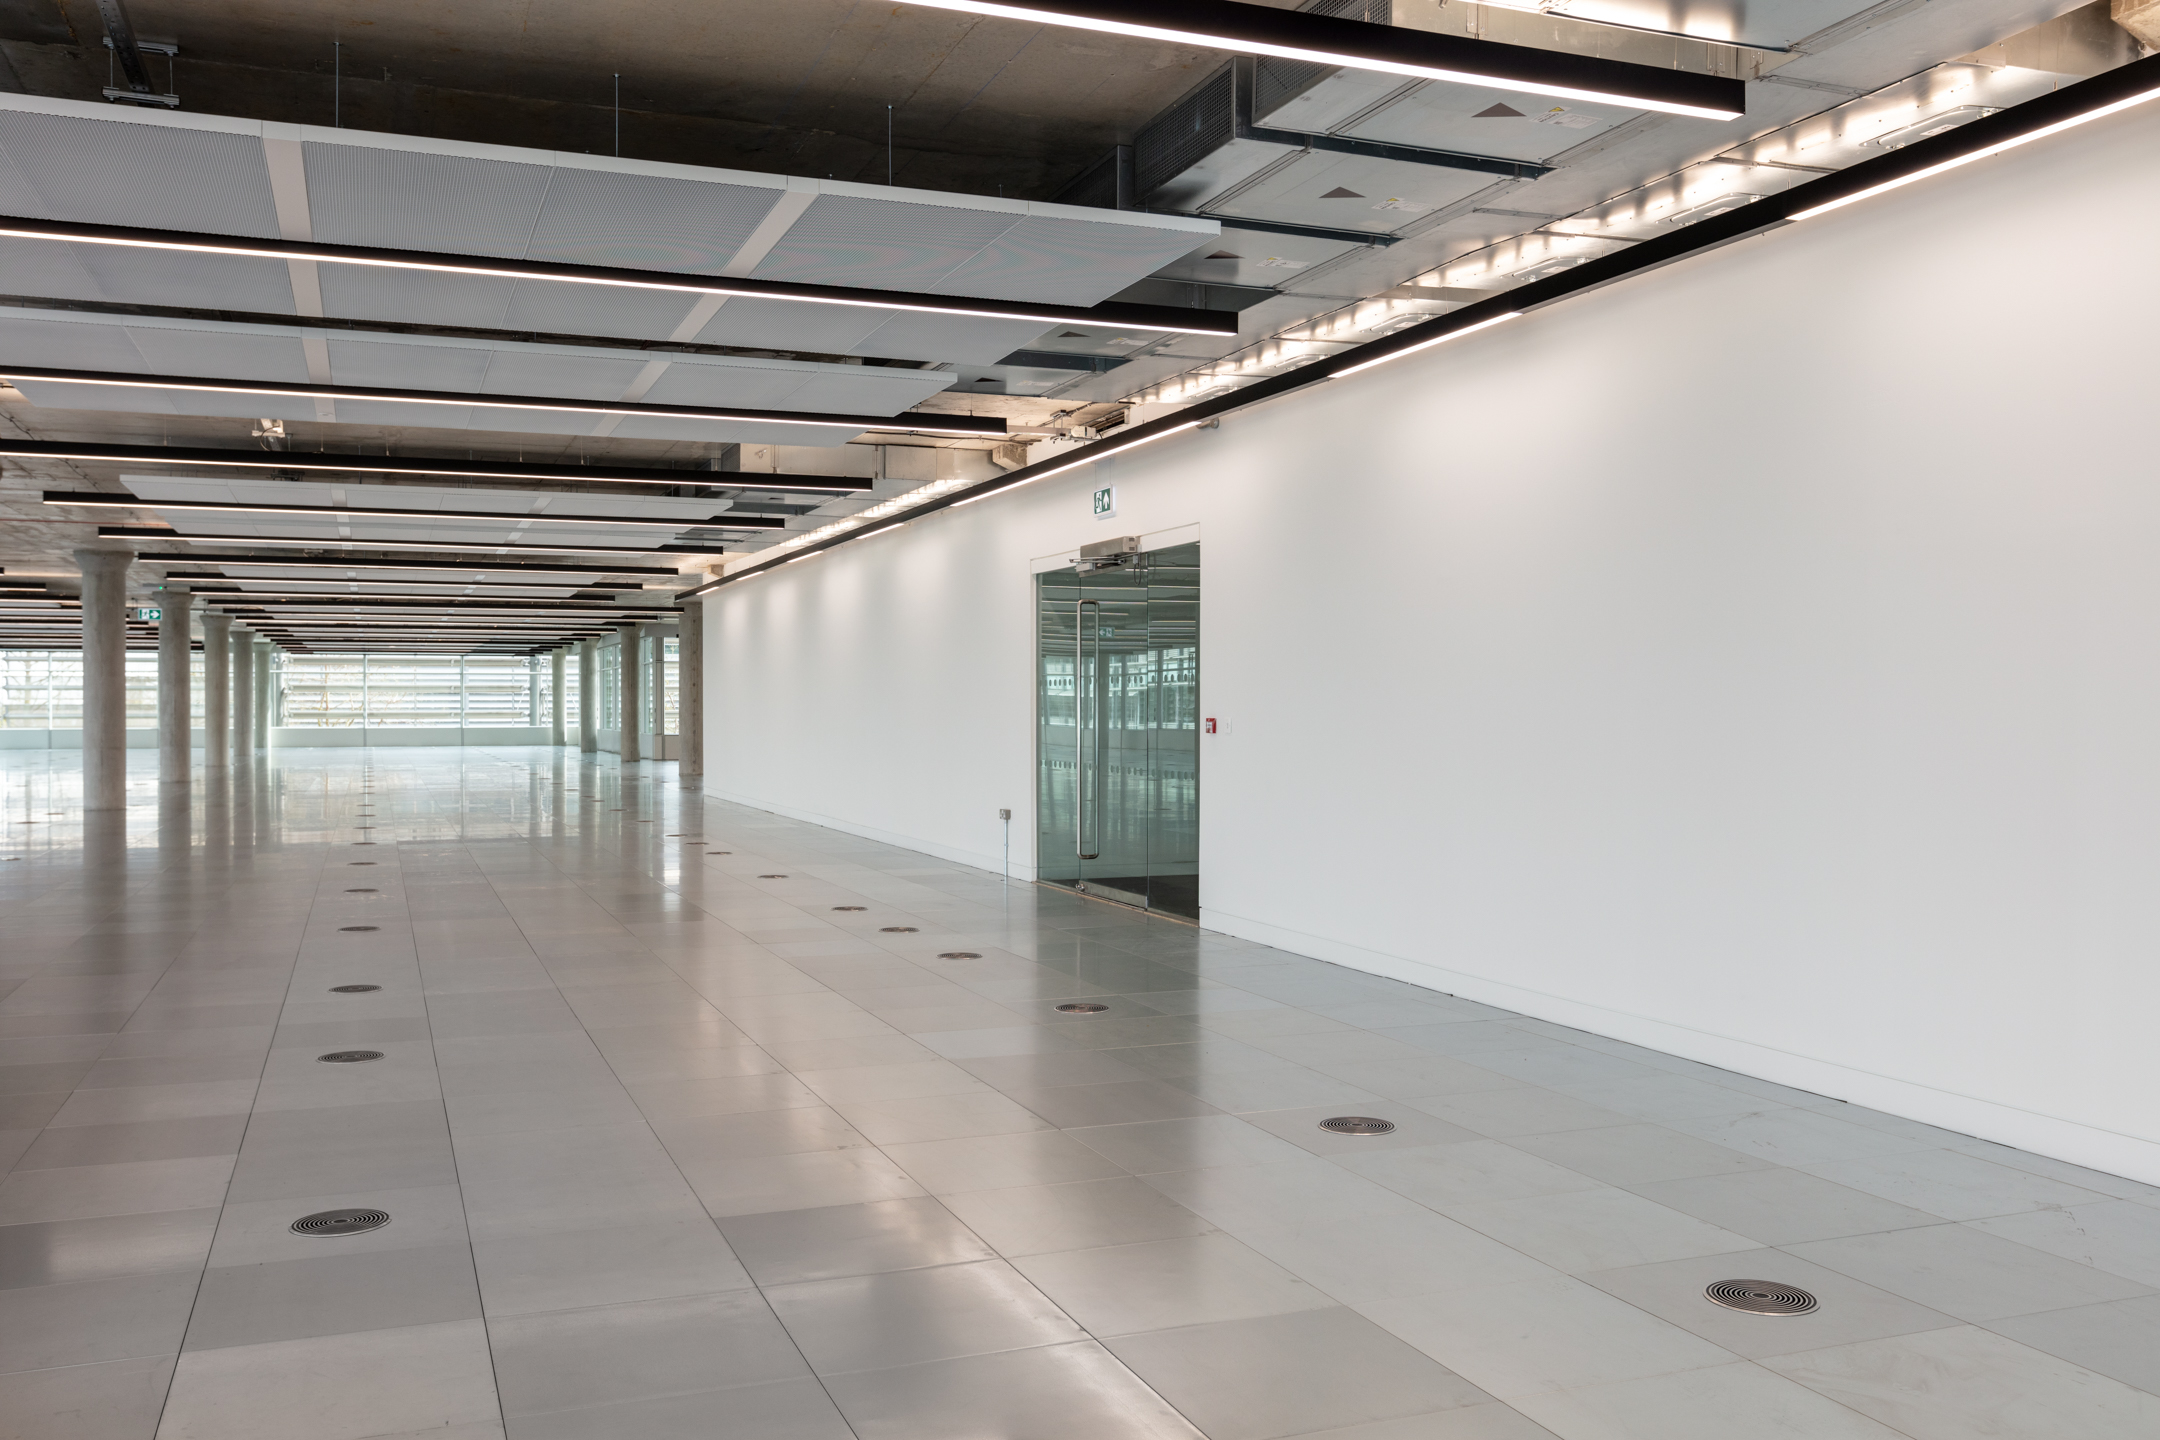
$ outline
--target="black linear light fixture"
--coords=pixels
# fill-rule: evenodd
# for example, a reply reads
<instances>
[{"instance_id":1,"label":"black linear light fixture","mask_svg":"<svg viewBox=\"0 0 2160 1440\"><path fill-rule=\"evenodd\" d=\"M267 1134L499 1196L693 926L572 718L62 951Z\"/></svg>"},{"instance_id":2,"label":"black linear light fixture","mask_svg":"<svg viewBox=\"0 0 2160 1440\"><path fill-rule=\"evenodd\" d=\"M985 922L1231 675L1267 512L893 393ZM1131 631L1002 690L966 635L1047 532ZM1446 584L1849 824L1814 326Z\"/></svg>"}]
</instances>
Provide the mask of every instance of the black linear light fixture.
<instances>
[{"instance_id":1,"label":"black linear light fixture","mask_svg":"<svg viewBox=\"0 0 2160 1440\"><path fill-rule=\"evenodd\" d=\"M1208 423L1219 417L1461 338L1586 292L1797 221L1803 221L2160 98L2160 54L2136 61L1771 196L1675 230L1234 392L968 489L957 490L896 513L875 527L845 531L681 592L681 599L694 598L946 508L969 504Z\"/></svg>"},{"instance_id":2,"label":"black linear light fixture","mask_svg":"<svg viewBox=\"0 0 2160 1440\"><path fill-rule=\"evenodd\" d=\"M303 601L331 602L360 601L390 601L439 604L460 600L496 604L505 603L486 595L444 595L404 591L362 594L313 590L216 588L212 589L196 585L189 587L197 600L224 603L261 601L265 603ZM546 596L533 599L534 604L555 604Z\"/></svg>"},{"instance_id":3,"label":"black linear light fixture","mask_svg":"<svg viewBox=\"0 0 2160 1440\"><path fill-rule=\"evenodd\" d=\"M320 557L150 553L137 555L136 563L152 565L201 565L394 570L443 570L461 574L532 574L632 576L680 579L680 572L669 568L602 564L560 565L513 561L496 563L462 561L373 557L358 559L333 556ZM369 547L379 549L400 549L400 545L389 543ZM229 579L277 578L225 576ZM171 578L181 578L177 572L169 572Z\"/></svg>"},{"instance_id":4,"label":"black linear light fixture","mask_svg":"<svg viewBox=\"0 0 2160 1440\"><path fill-rule=\"evenodd\" d=\"M426 577L391 579L354 577L278 576L230 576L218 571L168 570L166 580L185 583L195 594L240 595L263 593L288 593L277 587L335 587L342 586L385 587L414 595L453 598L446 592L507 591L506 598L523 598L514 592L541 592L572 591L589 598L635 596L645 593L639 586L619 583L525 580L492 581L462 578L431 579ZM340 595L348 592L336 589L291 589L294 594ZM656 599L673 600L672 591L663 596L655 592ZM271 587L264 591L249 586Z\"/></svg>"},{"instance_id":5,"label":"black linear light fixture","mask_svg":"<svg viewBox=\"0 0 2160 1440\"><path fill-rule=\"evenodd\" d=\"M78 460L127 464L205 466L221 469L291 470L545 482L744 488L773 492L856 493L874 488L875 480L857 477L684 470L600 464L463 461L432 457L346 455L316 452L242 450L0 439L0 458Z\"/></svg>"},{"instance_id":6,"label":"black linear light fixture","mask_svg":"<svg viewBox=\"0 0 2160 1440\"><path fill-rule=\"evenodd\" d=\"M547 543L418 541L406 539L347 539L340 537L282 537L213 533L180 533L168 527L143 525L98 526L99 538L151 539L173 543L244 544L261 547L393 549L485 555L525 553L563 555L651 555L716 556L726 553L716 545L596 546L567 540ZM255 557L255 563L287 563L272 557ZM189 557L190 563L197 563L200 557Z\"/></svg>"},{"instance_id":7,"label":"black linear light fixture","mask_svg":"<svg viewBox=\"0 0 2160 1440\"><path fill-rule=\"evenodd\" d=\"M370 614L416 610L507 618L568 615L593 619L615 616L628 620L656 620L675 612L672 606L630 605L544 600L443 599L435 596L412 601L387 597L305 597L282 599L219 592L202 598L223 608L255 608L267 613L295 613L304 612Z\"/></svg>"},{"instance_id":8,"label":"black linear light fixture","mask_svg":"<svg viewBox=\"0 0 2160 1440\"><path fill-rule=\"evenodd\" d=\"M565 398L436 391L109 372L0 364L0 379L170 390L195 393L285 397L652 418L851 429L859 432L941 435L961 438L1004 437L1008 432L1003 418L909 413L886 417L820 412L650 405L636 402L603 402Z\"/></svg>"},{"instance_id":9,"label":"black linear light fixture","mask_svg":"<svg viewBox=\"0 0 2160 1440\"><path fill-rule=\"evenodd\" d=\"M1087 307L635 269L488 257L46 220L0 214L0 236L173 252L321 262L492 279L529 280L703 296L791 302L979 319L1184 334L1235 336L1239 330L1236 313L1114 302ZM1611 65L1615 62L1575 59L1575 64Z\"/></svg>"},{"instance_id":10,"label":"black linear light fixture","mask_svg":"<svg viewBox=\"0 0 2160 1440\"><path fill-rule=\"evenodd\" d=\"M909 0L925 7L1261 56L1372 71L1420 79L1491 87L1717 120L1737 119L1745 110L1743 81L1602 58L1356 21L1329 15L1222 0L1053 0L1049 3L995 3L991 0Z\"/></svg>"},{"instance_id":11,"label":"black linear light fixture","mask_svg":"<svg viewBox=\"0 0 2160 1440\"><path fill-rule=\"evenodd\" d=\"M460 511L353 506L266 504L230 501L148 499L104 492L45 491L42 503L80 508L144 509L350 519L383 519L497 523L519 525L530 523L566 524L623 528L646 528L676 532L695 529L784 529L785 520L777 516L749 515L735 518L722 514L703 519L655 519L553 514L546 512Z\"/></svg>"}]
</instances>

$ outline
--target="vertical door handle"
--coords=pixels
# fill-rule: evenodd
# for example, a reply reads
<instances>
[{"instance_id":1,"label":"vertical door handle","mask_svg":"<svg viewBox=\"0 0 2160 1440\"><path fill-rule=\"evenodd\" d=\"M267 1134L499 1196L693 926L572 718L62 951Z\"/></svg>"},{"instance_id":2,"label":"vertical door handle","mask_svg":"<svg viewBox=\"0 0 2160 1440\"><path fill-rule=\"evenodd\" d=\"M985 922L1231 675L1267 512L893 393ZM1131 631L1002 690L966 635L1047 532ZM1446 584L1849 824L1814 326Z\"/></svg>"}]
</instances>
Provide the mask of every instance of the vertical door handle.
<instances>
[{"instance_id":1,"label":"vertical door handle","mask_svg":"<svg viewBox=\"0 0 2160 1440\"><path fill-rule=\"evenodd\" d=\"M1083 721L1085 681L1088 672L1085 663L1088 611L1092 607L1096 612L1096 657L1098 669L1100 665L1100 602L1082 599L1076 603L1075 685L1076 773L1076 854L1081 860L1099 859L1099 795L1097 799L1096 850L1091 853L1087 847L1088 797L1086 727ZM1095 678L1098 685L1103 682L1099 673Z\"/></svg>"}]
</instances>

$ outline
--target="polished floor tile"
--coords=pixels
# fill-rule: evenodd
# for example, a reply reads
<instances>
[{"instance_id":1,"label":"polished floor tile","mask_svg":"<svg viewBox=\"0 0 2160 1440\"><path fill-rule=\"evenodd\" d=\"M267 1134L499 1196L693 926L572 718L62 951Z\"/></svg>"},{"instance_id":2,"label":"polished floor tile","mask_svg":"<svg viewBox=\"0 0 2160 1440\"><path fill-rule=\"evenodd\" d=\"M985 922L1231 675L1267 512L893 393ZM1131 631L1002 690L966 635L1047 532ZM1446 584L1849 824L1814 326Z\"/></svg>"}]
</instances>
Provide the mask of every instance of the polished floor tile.
<instances>
[{"instance_id":1,"label":"polished floor tile","mask_svg":"<svg viewBox=\"0 0 2160 1440\"><path fill-rule=\"evenodd\" d=\"M277 751L229 787L104 829L54 827L0 885L0 1434L30 1440L833 1440L1683 1440L1732 1434L1839 1440L2160 1434L2160 1189L1545 1022L683 792L671 767L539 749ZM1754 1317L1710 1305L1703 1287L1733 1277L1785 1280L1822 1297L1810 1317ZM0 784L75 801L69 752L0 752ZM364 1234L296 1234L302 1215L357 1206L391 1217ZM1339 1136L1318 1124L1343 1113L1393 1120L1388 1136ZM380 827L361 848L343 827L366 801ZM1108 1007L1084 1018L1054 1008L1079 997Z\"/></svg>"}]
</instances>

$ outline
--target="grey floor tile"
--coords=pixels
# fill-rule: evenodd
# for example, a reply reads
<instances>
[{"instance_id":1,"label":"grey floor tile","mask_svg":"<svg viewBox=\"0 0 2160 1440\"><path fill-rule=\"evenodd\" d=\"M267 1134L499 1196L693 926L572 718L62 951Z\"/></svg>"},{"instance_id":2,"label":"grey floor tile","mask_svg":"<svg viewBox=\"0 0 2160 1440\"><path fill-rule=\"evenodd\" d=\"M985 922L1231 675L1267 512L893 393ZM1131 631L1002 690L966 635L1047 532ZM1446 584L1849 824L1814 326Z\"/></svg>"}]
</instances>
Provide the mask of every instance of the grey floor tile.
<instances>
[{"instance_id":1,"label":"grey floor tile","mask_svg":"<svg viewBox=\"0 0 2160 1440\"><path fill-rule=\"evenodd\" d=\"M188 1269L106 1279L0 1289L0 1370L31 1370L167 1354L177 1351L196 1292L197 1275Z\"/></svg>"},{"instance_id":2,"label":"grey floor tile","mask_svg":"<svg viewBox=\"0 0 2160 1440\"><path fill-rule=\"evenodd\" d=\"M2032 1348L2145 1391L2160 1395L2160 1295L2013 1317L1989 1322L1986 1327Z\"/></svg>"},{"instance_id":3,"label":"grey floor tile","mask_svg":"<svg viewBox=\"0 0 2160 1440\"><path fill-rule=\"evenodd\" d=\"M1550 1134L1518 1136L1511 1141L1517 1148L1614 1185L1633 1186L1649 1182L1768 1169L1771 1163L1660 1126L1644 1124L1601 1127Z\"/></svg>"},{"instance_id":4,"label":"grey floor tile","mask_svg":"<svg viewBox=\"0 0 2160 1440\"><path fill-rule=\"evenodd\" d=\"M1015 1259L1014 1266L1097 1337L1327 1307L1333 1302L1328 1296L1228 1235L1214 1233L1098 1249L1034 1255Z\"/></svg>"},{"instance_id":5,"label":"grey floor tile","mask_svg":"<svg viewBox=\"0 0 2160 1440\"><path fill-rule=\"evenodd\" d=\"M1300 1159L1307 1152L1242 1117L1224 1115L1091 1128L1074 1138L1133 1175L1211 1167L1256 1165Z\"/></svg>"},{"instance_id":6,"label":"grey floor tile","mask_svg":"<svg viewBox=\"0 0 2160 1440\"><path fill-rule=\"evenodd\" d=\"M2151 1288L1963 1225L1946 1224L1786 1246L1795 1255L1967 1321L1987 1321L2150 1293Z\"/></svg>"},{"instance_id":7,"label":"grey floor tile","mask_svg":"<svg viewBox=\"0 0 2160 1440\"><path fill-rule=\"evenodd\" d=\"M853 1440L853 1435L821 1383L813 1379L796 1379L516 1416L507 1428L510 1440L708 1440L724 1425L725 1433L763 1440Z\"/></svg>"},{"instance_id":8,"label":"grey floor tile","mask_svg":"<svg viewBox=\"0 0 2160 1440\"><path fill-rule=\"evenodd\" d=\"M1082 1329L1012 1266L993 1260L768 1287L765 1295L803 1355L821 1376L887 1369L992 1352L1061 1344L1083 1339Z\"/></svg>"},{"instance_id":9,"label":"grey floor tile","mask_svg":"<svg viewBox=\"0 0 2160 1440\"><path fill-rule=\"evenodd\" d=\"M314 1440L401 1440L424 1432L441 1440L482 1440L501 1421L485 1330L478 1319L441 1324L196 1351L180 1357L158 1432L159 1440L288 1440L299 1434Z\"/></svg>"},{"instance_id":10,"label":"grey floor tile","mask_svg":"<svg viewBox=\"0 0 2160 1440\"><path fill-rule=\"evenodd\" d=\"M1790 1355L1762 1362L1769 1368L1914 1440L1964 1440L1981 1435L2002 1440L2143 1440L2160 1431L2160 1399L1988 1331L1959 1327Z\"/></svg>"},{"instance_id":11,"label":"grey floor tile","mask_svg":"<svg viewBox=\"0 0 2160 1440\"><path fill-rule=\"evenodd\" d=\"M1815 1111L1802 1109L1773 1109L1738 1115L1677 1117L1667 1123L1673 1128L1776 1165L1799 1167L1872 1156L1909 1153L1929 1146Z\"/></svg>"},{"instance_id":12,"label":"grey floor tile","mask_svg":"<svg viewBox=\"0 0 2160 1440\"><path fill-rule=\"evenodd\" d=\"M179 1120L61 1128L44 1131L15 1164L17 1169L40 1169L237 1154L248 1117L242 1114Z\"/></svg>"},{"instance_id":13,"label":"grey floor tile","mask_svg":"<svg viewBox=\"0 0 2160 1440\"><path fill-rule=\"evenodd\" d=\"M1670 1261L1585 1274L1579 1278L1743 1357L1756 1358L1959 1325L1956 1319L1780 1251L1763 1249ZM1709 1285L1739 1279L1768 1281L1797 1286L1817 1296L1821 1308L1803 1315L1755 1315L1716 1305L1705 1296Z\"/></svg>"},{"instance_id":14,"label":"grey floor tile","mask_svg":"<svg viewBox=\"0 0 2160 1440\"><path fill-rule=\"evenodd\" d=\"M488 1329L504 1414L510 1417L794 1379L805 1376L808 1367L762 1297L753 1289L717 1294L490 1319Z\"/></svg>"},{"instance_id":15,"label":"grey floor tile","mask_svg":"<svg viewBox=\"0 0 2160 1440\"><path fill-rule=\"evenodd\" d=\"M2160 1210L2134 1202L2105 1199L1973 1221L1972 1228L2160 1289Z\"/></svg>"},{"instance_id":16,"label":"grey floor tile","mask_svg":"<svg viewBox=\"0 0 2160 1440\"><path fill-rule=\"evenodd\" d=\"M706 1294L749 1287L751 1280L709 1218L701 1215L688 1219L578 1231L564 1231L482 1240L472 1247L484 1305L490 1317Z\"/></svg>"},{"instance_id":17,"label":"grey floor tile","mask_svg":"<svg viewBox=\"0 0 2160 1440\"><path fill-rule=\"evenodd\" d=\"M1600 1181L1499 1141L1483 1140L1452 1144L1339 1154L1331 1157L1344 1168L1445 1213L1454 1206L1600 1188Z\"/></svg>"},{"instance_id":18,"label":"grey floor tile","mask_svg":"<svg viewBox=\"0 0 2160 1440\"><path fill-rule=\"evenodd\" d=\"M11 1436L29 1440L149 1440L156 1434L176 1356L158 1355L81 1365L0 1374L0 1414L7 1417Z\"/></svg>"},{"instance_id":19,"label":"grey floor tile","mask_svg":"<svg viewBox=\"0 0 2160 1440\"><path fill-rule=\"evenodd\" d=\"M177 1270L199 1270L207 1259L219 1212L215 1207L158 1213L0 1226L0 1288L63 1284Z\"/></svg>"},{"instance_id":20,"label":"grey floor tile","mask_svg":"<svg viewBox=\"0 0 2160 1440\"><path fill-rule=\"evenodd\" d=\"M1454 1206L1449 1212L1454 1219L1561 1270L1578 1273L1667 1260L1756 1249L1752 1240L1625 1191L1609 1188Z\"/></svg>"},{"instance_id":21,"label":"grey floor tile","mask_svg":"<svg viewBox=\"0 0 2160 1440\"><path fill-rule=\"evenodd\" d=\"M1491 1401L1437 1412L1312 1432L1295 1440L1557 1440L1553 1433L1507 1404Z\"/></svg>"},{"instance_id":22,"label":"grey floor tile","mask_svg":"<svg viewBox=\"0 0 2160 1440\"><path fill-rule=\"evenodd\" d=\"M1448 1289L1421 1296L1356 1306L1360 1313L1473 1383L1504 1400L1731 1363L1733 1353L1574 1278L1558 1275L1546 1280Z\"/></svg>"},{"instance_id":23,"label":"grey floor tile","mask_svg":"<svg viewBox=\"0 0 2160 1440\"><path fill-rule=\"evenodd\" d=\"M1939 1217L1825 1180L1804 1170L1772 1169L1633 1184L1624 1187L1651 1200L1770 1245L1782 1245L1940 1223Z\"/></svg>"},{"instance_id":24,"label":"grey floor tile","mask_svg":"<svg viewBox=\"0 0 2160 1440\"><path fill-rule=\"evenodd\" d=\"M922 1187L884 1153L867 1146L725 1160L709 1160L683 1164L683 1173L706 1210L715 1217L913 1197L925 1193Z\"/></svg>"},{"instance_id":25,"label":"grey floor tile","mask_svg":"<svg viewBox=\"0 0 2160 1440\"><path fill-rule=\"evenodd\" d=\"M183 1349L197 1350L472 1319L482 1313L468 1248L458 1245L214 1267L204 1274Z\"/></svg>"},{"instance_id":26,"label":"grey floor tile","mask_svg":"<svg viewBox=\"0 0 2160 1440\"><path fill-rule=\"evenodd\" d=\"M992 1250L934 1197L917 1198L736 1216L719 1221L719 1228L749 1273L764 1286L994 1259Z\"/></svg>"},{"instance_id":27,"label":"grey floor tile","mask_svg":"<svg viewBox=\"0 0 2160 1440\"><path fill-rule=\"evenodd\" d=\"M1086 1141L1099 1131L1066 1133L1045 1129L1035 1131L885 1146L885 1152L929 1192L942 1195L966 1191L1106 1178L1121 1173L1120 1166Z\"/></svg>"},{"instance_id":28,"label":"grey floor tile","mask_svg":"<svg viewBox=\"0 0 2160 1440\"><path fill-rule=\"evenodd\" d=\"M422 1100L261 1114L252 1117L229 1192L233 1200L251 1200L379 1188L402 1189L454 1184L457 1177L446 1116L440 1100Z\"/></svg>"},{"instance_id":29,"label":"grey floor tile","mask_svg":"<svg viewBox=\"0 0 2160 1440\"><path fill-rule=\"evenodd\" d=\"M1522 1397L1515 1401L1526 1414L1573 1440L1720 1440L1733 1434L1737 1416L1753 1433L1821 1440L1906 1440L1902 1433L1793 1381L1748 1363L1732 1364Z\"/></svg>"},{"instance_id":30,"label":"grey floor tile","mask_svg":"<svg viewBox=\"0 0 2160 1440\"><path fill-rule=\"evenodd\" d=\"M1835 1183L1948 1219L1972 1220L2107 1199L2097 1192L1950 1150L1932 1149L1812 1165L1809 1172Z\"/></svg>"},{"instance_id":31,"label":"grey floor tile","mask_svg":"<svg viewBox=\"0 0 2160 1440\"><path fill-rule=\"evenodd\" d=\"M1635 1118L1550 1089L1527 1087L1431 1097L1410 1102L1417 1108L1481 1137L1496 1138L1549 1134L1562 1131L1634 1124Z\"/></svg>"},{"instance_id":32,"label":"grey floor tile","mask_svg":"<svg viewBox=\"0 0 2160 1440\"><path fill-rule=\"evenodd\" d=\"M1202 1234L1212 1227L1204 1220L1134 1177L1113 1178L960 1192L944 1195L944 1202L957 1217L1000 1253L1009 1257L1128 1244Z\"/></svg>"},{"instance_id":33,"label":"grey floor tile","mask_svg":"<svg viewBox=\"0 0 2160 1440\"><path fill-rule=\"evenodd\" d=\"M1453 1409L1488 1401L1484 1392L1349 1309L1329 1308L1130 1335L1107 1342L1112 1352L1213 1440L1266 1440Z\"/></svg>"},{"instance_id":34,"label":"grey floor tile","mask_svg":"<svg viewBox=\"0 0 2160 1440\"><path fill-rule=\"evenodd\" d=\"M1199 1432L1109 1353L1091 1341L1012 1351L834 1377L827 1386L859 1440L946 1440L955 1436L1027 1436L1031 1440L1096 1440L1109 1435L1125 1440L1202 1440Z\"/></svg>"},{"instance_id":35,"label":"grey floor tile","mask_svg":"<svg viewBox=\"0 0 2160 1440\"><path fill-rule=\"evenodd\" d=\"M234 1159L228 1155L43 1169L18 1169L0 1184L0 1225L157 1212L213 1206L223 1202Z\"/></svg>"}]
</instances>

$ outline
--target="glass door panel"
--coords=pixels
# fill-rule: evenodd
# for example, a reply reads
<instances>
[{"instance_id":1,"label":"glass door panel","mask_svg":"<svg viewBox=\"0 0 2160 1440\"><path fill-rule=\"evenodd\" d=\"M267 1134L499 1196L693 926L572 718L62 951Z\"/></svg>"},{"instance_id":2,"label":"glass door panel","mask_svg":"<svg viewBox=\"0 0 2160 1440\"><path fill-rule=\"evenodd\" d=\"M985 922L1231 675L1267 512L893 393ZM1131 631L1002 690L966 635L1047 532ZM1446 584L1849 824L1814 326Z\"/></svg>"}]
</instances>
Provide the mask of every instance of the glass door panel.
<instances>
[{"instance_id":1,"label":"glass door panel","mask_svg":"<svg viewBox=\"0 0 2160 1440\"><path fill-rule=\"evenodd\" d=\"M1125 903L1197 919L1197 696L1198 546L1188 545L1132 557L1137 563L1082 574L1076 567L1038 576L1038 872L1041 880Z\"/></svg>"}]
</instances>

